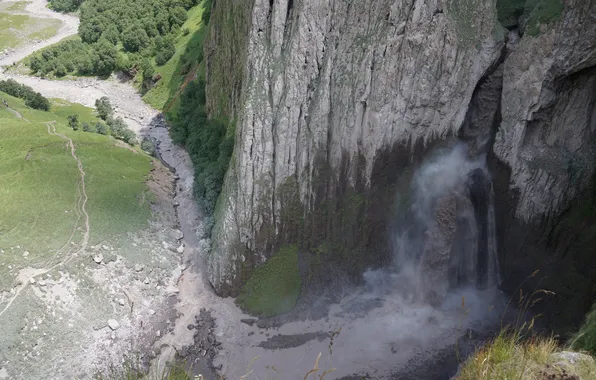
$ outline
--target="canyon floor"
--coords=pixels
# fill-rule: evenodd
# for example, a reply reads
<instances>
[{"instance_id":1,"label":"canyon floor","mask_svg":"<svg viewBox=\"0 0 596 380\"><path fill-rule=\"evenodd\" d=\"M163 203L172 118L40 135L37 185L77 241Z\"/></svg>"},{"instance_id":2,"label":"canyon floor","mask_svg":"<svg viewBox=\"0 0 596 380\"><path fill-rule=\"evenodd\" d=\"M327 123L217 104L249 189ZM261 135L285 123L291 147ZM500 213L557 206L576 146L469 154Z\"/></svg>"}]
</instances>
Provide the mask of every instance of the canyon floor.
<instances>
[{"instance_id":1,"label":"canyon floor","mask_svg":"<svg viewBox=\"0 0 596 380\"><path fill-rule=\"evenodd\" d=\"M154 137L162 160L171 170L158 161L154 162L146 184L153 195L149 226L108 241L89 242L88 235L93 233L95 225L86 222L83 198L92 198L84 189L87 160L77 155L76 144L63 139L71 165L80 169L72 188L80 218L72 235L62 236L66 248L55 253L56 260L31 262L25 243L16 242L1 249L16 264L7 273L11 280L1 282L0 315L0 379L84 379L129 365L150 367L154 374L163 373L167 362L180 358L196 373L214 380L218 373L227 379L302 378L318 364L318 375L331 371L325 378L429 378L447 378L455 372L458 356L464 357L501 316L491 307L503 303L497 289L482 292L466 291L452 295L438 308L409 299L400 288L382 289L353 288L334 300L320 299L327 306L323 315L308 315L281 323L279 319L257 320L243 313L230 298L221 298L214 294L203 273L202 259L211 243L203 237L202 217L192 196L193 170L188 154L181 148L172 144L160 113L144 103L134 88L123 77L114 76L106 80L88 78L54 81L11 72L0 73L0 79L10 78L32 87L46 97L62 99L89 107L101 96L109 97L117 111L139 135ZM35 17L55 18L63 23L57 34L46 41L25 44L0 56L0 65L9 66L35 51L76 33L78 22L75 16L55 14L47 9L44 0L32 0L23 11Z\"/></svg>"}]
</instances>

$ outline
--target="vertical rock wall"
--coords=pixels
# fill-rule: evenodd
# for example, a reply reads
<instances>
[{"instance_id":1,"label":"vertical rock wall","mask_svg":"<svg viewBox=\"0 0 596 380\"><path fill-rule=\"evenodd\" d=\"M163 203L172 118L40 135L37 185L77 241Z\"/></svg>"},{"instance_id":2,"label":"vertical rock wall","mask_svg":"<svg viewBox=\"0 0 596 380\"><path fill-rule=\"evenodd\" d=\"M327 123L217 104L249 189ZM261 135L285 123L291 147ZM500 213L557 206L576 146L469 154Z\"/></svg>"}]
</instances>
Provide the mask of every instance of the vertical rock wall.
<instances>
[{"instance_id":1,"label":"vertical rock wall","mask_svg":"<svg viewBox=\"0 0 596 380\"><path fill-rule=\"evenodd\" d=\"M432 142L456 133L463 122L476 84L499 58L504 35L497 21L495 3L478 0L254 0L244 71L241 102L237 114L235 150L217 210L213 249L209 258L211 282L220 294L235 294L254 266L262 263L284 244L298 241L311 250L325 247L336 259L355 271L373 262L380 263L387 243L386 229L388 208L395 201L396 185L405 168ZM215 34L225 33L225 28L214 23ZM215 11L223 3L215 2Z\"/></svg>"}]
</instances>

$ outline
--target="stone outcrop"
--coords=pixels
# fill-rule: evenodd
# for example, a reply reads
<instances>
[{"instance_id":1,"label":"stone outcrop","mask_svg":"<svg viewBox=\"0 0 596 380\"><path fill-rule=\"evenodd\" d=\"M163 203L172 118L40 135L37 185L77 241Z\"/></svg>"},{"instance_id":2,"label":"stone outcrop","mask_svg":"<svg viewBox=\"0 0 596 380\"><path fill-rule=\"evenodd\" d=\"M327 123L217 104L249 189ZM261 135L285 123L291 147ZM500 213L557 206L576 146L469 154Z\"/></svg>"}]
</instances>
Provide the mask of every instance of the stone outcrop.
<instances>
[{"instance_id":1,"label":"stone outcrop","mask_svg":"<svg viewBox=\"0 0 596 380\"><path fill-rule=\"evenodd\" d=\"M340 255L346 267L358 270L371 263L381 261L386 240L387 207L394 202L398 179L404 171L432 142L456 133L462 124L477 83L499 59L504 35L493 3L477 0L355 0L351 1L317 0L254 0L244 73L241 105L237 117L235 150L218 206L212 253L209 258L211 283L221 295L235 294L254 266L259 265L284 244L298 240L312 250L328 245L335 255Z\"/></svg>"}]
</instances>

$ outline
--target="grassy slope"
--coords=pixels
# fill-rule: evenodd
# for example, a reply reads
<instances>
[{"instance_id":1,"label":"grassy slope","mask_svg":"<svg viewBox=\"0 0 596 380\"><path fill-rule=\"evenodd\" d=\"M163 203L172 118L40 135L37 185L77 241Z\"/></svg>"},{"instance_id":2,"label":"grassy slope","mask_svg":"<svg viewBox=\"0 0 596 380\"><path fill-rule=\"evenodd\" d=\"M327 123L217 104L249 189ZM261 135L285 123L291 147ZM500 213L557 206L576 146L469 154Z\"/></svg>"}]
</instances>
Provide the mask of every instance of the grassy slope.
<instances>
[{"instance_id":1,"label":"grassy slope","mask_svg":"<svg viewBox=\"0 0 596 380\"><path fill-rule=\"evenodd\" d=\"M56 34L61 25L61 21L56 19L46 19L36 18L24 15L15 15L3 12L0 12L0 51L9 48L13 48L19 45L19 43L29 40L42 39L46 39L51 37Z\"/></svg>"},{"instance_id":2,"label":"grassy slope","mask_svg":"<svg viewBox=\"0 0 596 380\"><path fill-rule=\"evenodd\" d=\"M162 77L153 88L144 95L143 99L149 104L155 108L160 110L164 110L172 100L175 100L187 76L192 77L199 59L202 55L203 43L206 31L202 26L201 19L204 9L204 1L201 4L193 8L188 11L188 19L181 29L188 29L189 33L186 35L180 34L175 43L176 49L176 53L165 65L156 67L155 72L160 74Z\"/></svg>"},{"instance_id":3,"label":"grassy slope","mask_svg":"<svg viewBox=\"0 0 596 380\"><path fill-rule=\"evenodd\" d=\"M74 205L76 197L76 186L80 178L76 165L62 139L48 134L45 122L57 121L57 130L73 139L78 157L82 160L86 174L87 191L89 198L87 209L90 215L91 231L91 244L114 238L140 227L146 226L150 213L145 194L147 188L144 182L151 167L151 159L143 153L136 153L115 145L116 141L109 137L80 131L75 132L67 127L66 115L78 113L82 121L95 121L90 109L62 101L53 105L51 113L28 109L21 100L0 92L0 97L7 100L11 108L21 113L26 120L20 118L0 104L0 249L5 250L1 254L0 279L11 281L13 277L8 275L8 265L23 265L22 255L25 250L30 252L26 260L28 265L38 265L46 260L68 240L75 222Z\"/></svg>"},{"instance_id":4,"label":"grassy slope","mask_svg":"<svg viewBox=\"0 0 596 380\"><path fill-rule=\"evenodd\" d=\"M569 380L573 379L584 380L594 380L596 376L596 361L588 356L583 356L570 365L561 360L560 354L561 350L553 338L538 338L522 341L521 335L505 330L489 344L476 352L477 353L465 362L456 380L508 380L512 379L525 380Z\"/></svg>"}]
</instances>

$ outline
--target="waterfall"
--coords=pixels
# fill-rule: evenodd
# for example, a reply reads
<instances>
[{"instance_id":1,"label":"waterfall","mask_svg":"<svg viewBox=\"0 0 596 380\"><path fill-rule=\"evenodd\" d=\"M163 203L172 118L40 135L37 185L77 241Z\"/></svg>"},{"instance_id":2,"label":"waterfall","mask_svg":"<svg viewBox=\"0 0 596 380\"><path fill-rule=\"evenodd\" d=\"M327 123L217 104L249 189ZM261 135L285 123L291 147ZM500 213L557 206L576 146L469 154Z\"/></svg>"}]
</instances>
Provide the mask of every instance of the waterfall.
<instances>
[{"instance_id":1,"label":"waterfall","mask_svg":"<svg viewBox=\"0 0 596 380\"><path fill-rule=\"evenodd\" d=\"M406 210L402 210L400 220L396 226L393 245L394 249L393 285L403 289L411 299L438 305L452 289L464 287L474 287L480 290L491 288L499 283L499 273L495 225L494 195L490 176L487 170L484 157L469 158L467 145L458 144L453 148L434 155L420 166L411 179L411 184L407 198L411 200ZM374 277L369 273L365 279L369 280ZM382 283L388 284L385 278Z\"/></svg>"}]
</instances>

